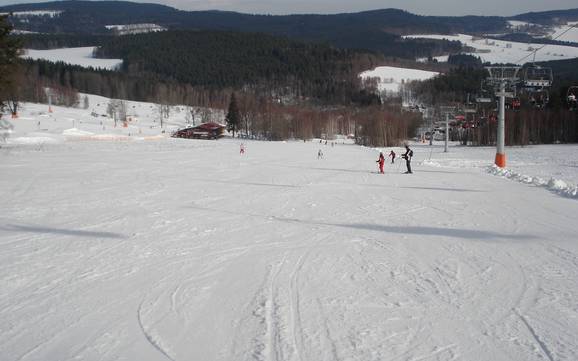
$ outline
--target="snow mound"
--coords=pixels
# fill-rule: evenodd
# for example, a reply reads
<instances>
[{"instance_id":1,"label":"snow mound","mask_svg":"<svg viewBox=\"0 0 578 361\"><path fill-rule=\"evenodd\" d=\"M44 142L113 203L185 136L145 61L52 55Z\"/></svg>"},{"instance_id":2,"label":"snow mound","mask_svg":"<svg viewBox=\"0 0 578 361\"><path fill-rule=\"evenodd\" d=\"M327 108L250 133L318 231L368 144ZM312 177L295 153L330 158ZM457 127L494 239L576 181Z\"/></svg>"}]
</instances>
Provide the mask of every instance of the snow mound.
<instances>
[{"instance_id":1,"label":"snow mound","mask_svg":"<svg viewBox=\"0 0 578 361\"><path fill-rule=\"evenodd\" d=\"M11 138L6 141L10 144L21 145L33 145L54 144L62 143L62 139L60 137L49 134L43 135L45 134L39 134L37 135L33 134L28 135L30 136L26 136Z\"/></svg>"},{"instance_id":2,"label":"snow mound","mask_svg":"<svg viewBox=\"0 0 578 361\"><path fill-rule=\"evenodd\" d=\"M537 186L546 188L551 191L566 197L578 199L578 186L566 182L560 179L551 178L548 180L538 177L534 177L518 173L508 169L498 167L495 165L487 167L488 173L526 184L531 184Z\"/></svg>"},{"instance_id":3,"label":"snow mound","mask_svg":"<svg viewBox=\"0 0 578 361\"><path fill-rule=\"evenodd\" d=\"M84 131L77 128L71 128L63 131L63 135L68 136L90 136L95 134L87 131Z\"/></svg>"}]
</instances>

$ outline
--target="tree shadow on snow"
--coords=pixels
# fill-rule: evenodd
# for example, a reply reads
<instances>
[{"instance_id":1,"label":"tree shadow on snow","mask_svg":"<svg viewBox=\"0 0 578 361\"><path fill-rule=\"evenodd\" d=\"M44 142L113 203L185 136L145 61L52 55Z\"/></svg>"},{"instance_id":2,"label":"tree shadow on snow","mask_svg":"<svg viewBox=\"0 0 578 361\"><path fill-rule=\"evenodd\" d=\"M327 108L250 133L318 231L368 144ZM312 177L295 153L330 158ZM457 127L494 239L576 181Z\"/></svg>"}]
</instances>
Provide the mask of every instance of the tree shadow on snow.
<instances>
[{"instance_id":1,"label":"tree shadow on snow","mask_svg":"<svg viewBox=\"0 0 578 361\"><path fill-rule=\"evenodd\" d=\"M46 234L55 234L69 236L87 237L98 238L126 238L122 234L110 232L97 232L93 231L73 230L54 228L50 227L38 226L33 226L17 225L11 224L13 225L8 225L0 226L0 231L17 232L35 233Z\"/></svg>"},{"instance_id":2,"label":"tree shadow on snow","mask_svg":"<svg viewBox=\"0 0 578 361\"><path fill-rule=\"evenodd\" d=\"M417 173L433 173L450 174L459 174L456 172L449 171L435 170L428 170L420 168L417 168ZM415 167L411 167L415 169L412 170L416 170Z\"/></svg>"},{"instance_id":3,"label":"tree shadow on snow","mask_svg":"<svg viewBox=\"0 0 578 361\"><path fill-rule=\"evenodd\" d=\"M376 224L333 224L334 226L388 233L407 234L430 236L437 236L476 240L498 240L502 239L517 240L524 240L535 239L536 237L530 235L516 234L506 234L488 231L466 229L446 228L441 228L422 226L388 226Z\"/></svg>"},{"instance_id":4,"label":"tree shadow on snow","mask_svg":"<svg viewBox=\"0 0 578 361\"><path fill-rule=\"evenodd\" d=\"M378 232L409 235L435 236L483 241L517 240L522 241L536 239L535 236L524 234L508 234L479 230L452 228L441 228L422 226L390 226L377 224L355 223L333 223L311 220L253 213L225 210L199 206L189 206L188 208L237 216L244 216L264 219L287 223L312 225L314 226L331 227L348 228L358 230L364 230Z\"/></svg>"}]
</instances>

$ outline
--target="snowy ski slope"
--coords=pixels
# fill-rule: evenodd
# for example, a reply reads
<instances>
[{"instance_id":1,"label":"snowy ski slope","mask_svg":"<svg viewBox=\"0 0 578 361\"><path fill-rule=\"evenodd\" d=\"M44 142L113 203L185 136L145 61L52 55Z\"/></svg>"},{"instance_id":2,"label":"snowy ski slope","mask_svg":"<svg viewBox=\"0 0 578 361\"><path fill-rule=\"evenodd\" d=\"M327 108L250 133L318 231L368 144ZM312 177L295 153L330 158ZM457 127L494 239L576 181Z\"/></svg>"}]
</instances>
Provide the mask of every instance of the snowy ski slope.
<instances>
[{"instance_id":1,"label":"snowy ski slope","mask_svg":"<svg viewBox=\"0 0 578 361\"><path fill-rule=\"evenodd\" d=\"M415 69L414 69L385 66L381 66L368 71L362 72L359 76L364 79L369 78L379 78L378 86L378 90L394 93L399 92L402 84L415 80L427 80L439 74L440 73Z\"/></svg>"},{"instance_id":2,"label":"snowy ski slope","mask_svg":"<svg viewBox=\"0 0 578 361\"><path fill-rule=\"evenodd\" d=\"M146 137L167 136L178 129L187 127L207 121L218 122L223 122L224 116L223 110L196 107L176 106L171 106L168 118L164 119L162 129L160 122L159 109L157 104L132 101L126 101L128 121L125 127L119 120L115 127L115 121L107 112L110 98L87 94L80 94L80 106L84 106L84 96L88 97L88 109L53 106L50 114L48 105L44 104L22 103L20 107L20 117L14 120L5 115L5 119L11 122L14 128L8 131L4 131L8 136L6 142L10 145L42 144L47 143L53 144L60 143L70 140L105 140L126 141L141 140ZM186 113L193 112L190 116ZM4 134L0 129L0 135Z\"/></svg>"},{"instance_id":3,"label":"snowy ski slope","mask_svg":"<svg viewBox=\"0 0 578 361\"><path fill-rule=\"evenodd\" d=\"M415 145L414 175L402 175L403 163L387 165L385 175L376 174L377 150L348 144L321 145L317 142L245 142L247 153L239 156L239 140L199 141L166 138L157 127L147 131L156 140L126 141L62 137L72 120L58 120L65 109L55 109L54 118L38 133L36 107L28 104L14 127L13 139L43 137L58 139L52 142L10 142L0 147L0 248L0 359L8 361L57 360L402 360L560 360L573 361L578 353L578 244L577 201L537 187L500 178L485 172L493 157L492 149L452 147L447 155L440 146ZM577 146L509 148L509 161L527 173L529 160L562 158L549 171L560 170L560 177L575 181L571 160ZM75 133L114 134L95 125L77 121ZM80 118L84 110L67 110ZM316 160L320 146L326 159Z\"/></svg>"}]
</instances>

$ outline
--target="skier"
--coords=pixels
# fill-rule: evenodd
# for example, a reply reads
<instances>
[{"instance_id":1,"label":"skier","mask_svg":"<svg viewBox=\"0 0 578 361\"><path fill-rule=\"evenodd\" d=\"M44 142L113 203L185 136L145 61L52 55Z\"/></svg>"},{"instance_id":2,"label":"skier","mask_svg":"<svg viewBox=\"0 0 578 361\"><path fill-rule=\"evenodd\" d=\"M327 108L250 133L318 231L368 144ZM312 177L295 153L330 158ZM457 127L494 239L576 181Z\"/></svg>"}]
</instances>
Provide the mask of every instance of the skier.
<instances>
[{"instance_id":1,"label":"skier","mask_svg":"<svg viewBox=\"0 0 578 361\"><path fill-rule=\"evenodd\" d=\"M323 153L321 149L319 149L318 152L318 159L323 159Z\"/></svg>"},{"instance_id":2,"label":"skier","mask_svg":"<svg viewBox=\"0 0 578 361\"><path fill-rule=\"evenodd\" d=\"M379 157L379 159L375 162L378 163L380 172L382 174L384 174L384 164L385 160L384 156L382 152L380 152Z\"/></svg>"},{"instance_id":3,"label":"skier","mask_svg":"<svg viewBox=\"0 0 578 361\"><path fill-rule=\"evenodd\" d=\"M406 151L402 156L402 158L406 160L407 172L406 170L405 174L412 174L411 165L411 160L413 156L413 150L410 149L408 144L405 145Z\"/></svg>"},{"instance_id":4,"label":"skier","mask_svg":"<svg viewBox=\"0 0 578 361\"><path fill-rule=\"evenodd\" d=\"M391 157L391 164L394 164L395 156L396 158L396 154L393 149L392 151L391 149L390 155L389 153L388 157Z\"/></svg>"},{"instance_id":5,"label":"skier","mask_svg":"<svg viewBox=\"0 0 578 361\"><path fill-rule=\"evenodd\" d=\"M243 155L245 152L245 147L243 143L241 143L240 146L240 155Z\"/></svg>"}]
</instances>

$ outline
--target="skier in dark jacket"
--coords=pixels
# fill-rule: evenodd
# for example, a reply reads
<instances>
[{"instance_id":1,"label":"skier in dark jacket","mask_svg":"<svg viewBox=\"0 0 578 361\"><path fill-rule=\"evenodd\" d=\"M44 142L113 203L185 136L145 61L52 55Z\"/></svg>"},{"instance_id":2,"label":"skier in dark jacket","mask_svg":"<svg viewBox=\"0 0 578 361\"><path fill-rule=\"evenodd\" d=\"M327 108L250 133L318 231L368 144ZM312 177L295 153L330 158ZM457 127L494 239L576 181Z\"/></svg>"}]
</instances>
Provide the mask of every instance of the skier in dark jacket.
<instances>
[{"instance_id":1,"label":"skier in dark jacket","mask_svg":"<svg viewBox=\"0 0 578 361\"><path fill-rule=\"evenodd\" d=\"M405 144L406 151L402 156L402 158L406 160L407 172L406 170L405 174L412 174L411 165L411 160L413 156L413 152L409 147L409 145Z\"/></svg>"},{"instance_id":2,"label":"skier in dark jacket","mask_svg":"<svg viewBox=\"0 0 578 361\"><path fill-rule=\"evenodd\" d=\"M396 158L396 154L392 149L388 157L391 157L391 164L394 164L395 156Z\"/></svg>"},{"instance_id":3,"label":"skier in dark jacket","mask_svg":"<svg viewBox=\"0 0 578 361\"><path fill-rule=\"evenodd\" d=\"M379 169L381 174L384 174L384 164L385 160L384 156L382 152L380 152L379 157L380 158L376 161L379 165Z\"/></svg>"}]
</instances>

